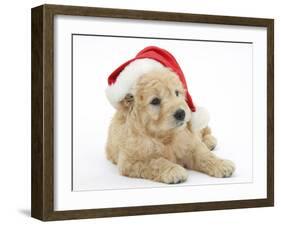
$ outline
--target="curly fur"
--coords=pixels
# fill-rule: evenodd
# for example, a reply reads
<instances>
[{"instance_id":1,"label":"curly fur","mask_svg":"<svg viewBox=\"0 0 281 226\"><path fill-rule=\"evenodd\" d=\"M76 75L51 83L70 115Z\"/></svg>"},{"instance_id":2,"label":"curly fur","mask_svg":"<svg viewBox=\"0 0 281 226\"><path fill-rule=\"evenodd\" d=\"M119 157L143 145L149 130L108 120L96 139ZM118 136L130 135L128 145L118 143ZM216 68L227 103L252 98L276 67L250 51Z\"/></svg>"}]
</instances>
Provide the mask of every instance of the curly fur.
<instances>
[{"instance_id":1,"label":"curly fur","mask_svg":"<svg viewBox=\"0 0 281 226\"><path fill-rule=\"evenodd\" d=\"M191 112L186 103L184 97L184 91L181 83L175 73L166 68L151 71L140 77L132 92L125 97L118 105L117 110L113 118L109 129L106 150L107 158L115 164L117 164L120 174L128 177L143 178L165 183L178 183L187 180L187 169L196 170L215 177L230 177L234 171L234 165L231 161L218 158L211 150L216 146L216 140L211 134L210 128L206 127L200 131L194 132L190 121L191 117ZM185 110L185 118L181 123L174 118L174 113L179 109ZM158 106L151 105L151 100L156 97L161 98L161 104ZM177 90L180 95L175 95Z\"/></svg>"}]
</instances>

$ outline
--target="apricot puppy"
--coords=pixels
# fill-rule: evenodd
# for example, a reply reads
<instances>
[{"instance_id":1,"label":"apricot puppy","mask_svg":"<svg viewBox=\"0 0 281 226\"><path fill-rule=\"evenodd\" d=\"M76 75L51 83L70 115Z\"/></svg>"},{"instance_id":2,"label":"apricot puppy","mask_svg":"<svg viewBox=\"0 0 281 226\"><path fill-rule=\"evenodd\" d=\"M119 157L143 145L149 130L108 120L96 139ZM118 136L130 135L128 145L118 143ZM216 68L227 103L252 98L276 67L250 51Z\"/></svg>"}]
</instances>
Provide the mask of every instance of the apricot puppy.
<instances>
[{"instance_id":1,"label":"apricot puppy","mask_svg":"<svg viewBox=\"0 0 281 226\"><path fill-rule=\"evenodd\" d=\"M170 184L184 182L187 178L187 169L196 170L215 177L227 177L231 176L235 169L234 165L231 161L219 158L211 151L216 145L216 140L211 134L210 128L206 126L197 130L192 123L191 118L192 113L186 102L184 89L182 83L176 73L165 67L160 67L149 71L144 76L140 76L130 92L120 101L116 107L116 112L113 118L109 129L106 150L107 158L115 164L117 164L120 174L130 177L147 179L159 182Z\"/></svg>"}]
</instances>

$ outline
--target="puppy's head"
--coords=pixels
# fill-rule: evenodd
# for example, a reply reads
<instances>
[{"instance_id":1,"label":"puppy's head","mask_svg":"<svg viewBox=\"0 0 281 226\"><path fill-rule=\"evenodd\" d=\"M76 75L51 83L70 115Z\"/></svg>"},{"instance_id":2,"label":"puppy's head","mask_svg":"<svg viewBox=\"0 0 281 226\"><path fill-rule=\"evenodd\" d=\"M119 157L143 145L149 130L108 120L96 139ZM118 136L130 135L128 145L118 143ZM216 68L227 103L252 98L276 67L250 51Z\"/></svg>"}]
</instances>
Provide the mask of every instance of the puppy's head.
<instances>
[{"instance_id":1,"label":"puppy's head","mask_svg":"<svg viewBox=\"0 0 281 226\"><path fill-rule=\"evenodd\" d=\"M191 117L191 112L185 101L185 92L181 82L176 74L167 68L163 68L152 71L140 77L140 78L133 89L131 94L128 94L123 101L122 105L131 111L132 114L144 129L151 133L158 133L176 130L185 126L187 121L189 121Z\"/></svg>"}]
</instances>

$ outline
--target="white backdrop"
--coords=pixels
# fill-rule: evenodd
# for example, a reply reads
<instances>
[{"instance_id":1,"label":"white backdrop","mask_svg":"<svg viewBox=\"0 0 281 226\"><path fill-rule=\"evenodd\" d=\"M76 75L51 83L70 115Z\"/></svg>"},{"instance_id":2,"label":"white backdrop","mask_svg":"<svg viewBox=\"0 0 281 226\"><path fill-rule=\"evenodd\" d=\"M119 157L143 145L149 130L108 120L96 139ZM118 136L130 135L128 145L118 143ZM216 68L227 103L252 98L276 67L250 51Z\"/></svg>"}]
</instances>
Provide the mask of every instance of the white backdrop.
<instances>
[{"instance_id":1,"label":"white backdrop","mask_svg":"<svg viewBox=\"0 0 281 226\"><path fill-rule=\"evenodd\" d=\"M189 179L183 185L221 184L228 183L252 183L252 154L253 150L252 143L252 111L253 101L252 88L253 84L252 57L253 45L248 43L229 43L201 41L185 41L127 38L89 36L74 35L73 40L73 174L73 187L75 191L88 190L111 189L168 186L161 183L157 183L146 180L135 179L119 176L118 171L105 157L105 146L109 124L115 110L106 99L105 92L107 85L107 76L118 66L135 55L139 51L148 45L157 45L172 52L179 62L186 75L189 90L195 102L206 107L211 115L211 126L215 135L220 141L216 153L235 162L237 170L231 178L223 179L210 177L201 173L190 172Z\"/></svg>"},{"instance_id":2,"label":"white backdrop","mask_svg":"<svg viewBox=\"0 0 281 226\"><path fill-rule=\"evenodd\" d=\"M0 119L1 151L3 155L0 159L1 178L0 195L1 224L9 226L22 224L33 225L42 225L42 223L29 217L30 209L30 83L30 8L45 3L45 1L14 1L3 2L1 6L1 18L0 23L2 30L0 38L0 57L1 61L0 74L0 98L1 104ZM152 224L171 225L183 222L187 224L202 225L210 224L215 225L257 225L280 224L280 187L281 183L280 176L280 151L275 152L276 165L275 169L276 177L276 194L275 198L276 208L258 208L214 211L158 215L131 217L126 217L82 220L76 221L65 221L50 223L54 225L115 225L148 225ZM125 8L184 12L241 16L264 17L275 18L275 39L280 40L281 18L279 1L270 0L266 1L245 0L185 0L162 1L160 5L158 0L148 0L138 1L124 0L120 1L110 0L106 1L98 0L49 0L48 3ZM276 101L275 105L276 115L281 115L280 103L279 99L281 95L280 79L277 75L275 80L276 88ZM281 45L277 40L275 45L276 49L275 54L276 60L275 73L280 75L280 53ZM275 120L276 138L280 137L280 121L278 116ZM276 139L276 150L280 150L280 139Z\"/></svg>"}]
</instances>

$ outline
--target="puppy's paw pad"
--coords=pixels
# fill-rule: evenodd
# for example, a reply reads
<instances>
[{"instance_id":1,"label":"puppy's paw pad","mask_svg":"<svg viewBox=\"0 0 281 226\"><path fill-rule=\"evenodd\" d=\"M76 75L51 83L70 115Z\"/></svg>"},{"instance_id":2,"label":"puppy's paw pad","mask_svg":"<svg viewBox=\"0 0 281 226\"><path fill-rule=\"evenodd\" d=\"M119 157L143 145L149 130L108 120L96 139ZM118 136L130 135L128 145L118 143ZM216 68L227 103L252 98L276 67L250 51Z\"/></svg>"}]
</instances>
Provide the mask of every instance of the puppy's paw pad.
<instances>
[{"instance_id":1,"label":"puppy's paw pad","mask_svg":"<svg viewBox=\"0 0 281 226\"><path fill-rule=\"evenodd\" d=\"M210 150L214 150L217 145L217 140L214 136L210 135L206 135L203 139L203 141L208 148Z\"/></svg>"},{"instance_id":2,"label":"puppy's paw pad","mask_svg":"<svg viewBox=\"0 0 281 226\"><path fill-rule=\"evenodd\" d=\"M232 175L235 170L235 166L233 162L229 160L221 160L221 162L217 164L215 169L214 172L214 176L217 177L223 178L232 176Z\"/></svg>"},{"instance_id":3,"label":"puppy's paw pad","mask_svg":"<svg viewBox=\"0 0 281 226\"><path fill-rule=\"evenodd\" d=\"M167 172L163 173L162 178L162 182L169 184L176 184L181 183L187 180L188 175L187 174L187 170L182 167L178 165L171 167Z\"/></svg>"}]
</instances>

